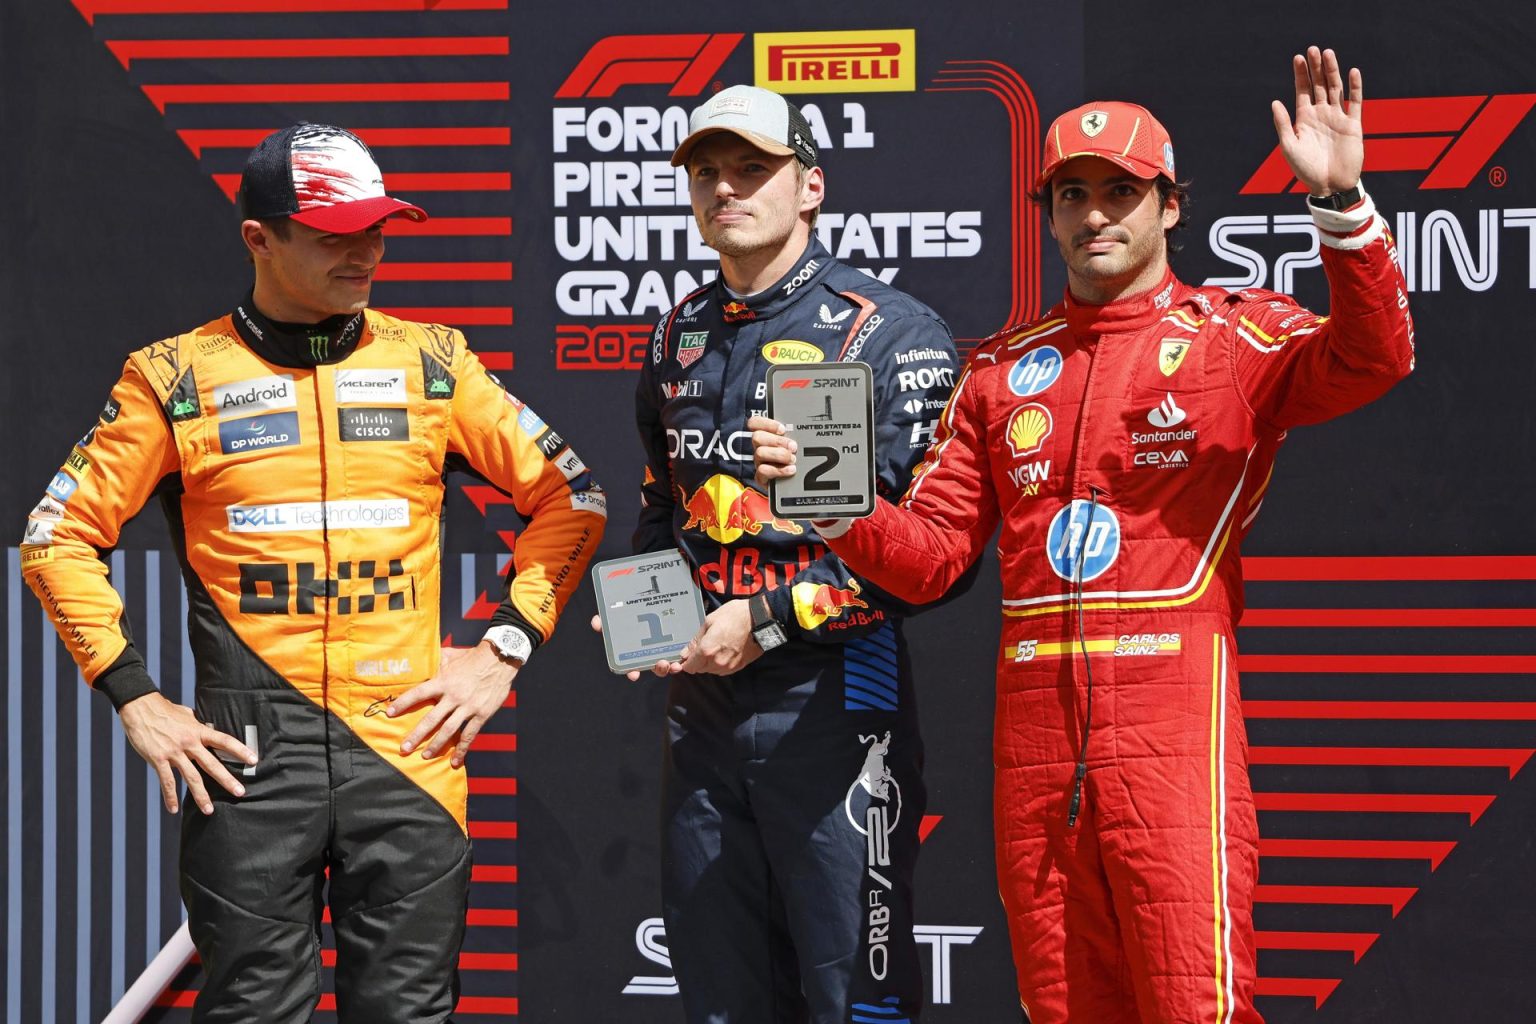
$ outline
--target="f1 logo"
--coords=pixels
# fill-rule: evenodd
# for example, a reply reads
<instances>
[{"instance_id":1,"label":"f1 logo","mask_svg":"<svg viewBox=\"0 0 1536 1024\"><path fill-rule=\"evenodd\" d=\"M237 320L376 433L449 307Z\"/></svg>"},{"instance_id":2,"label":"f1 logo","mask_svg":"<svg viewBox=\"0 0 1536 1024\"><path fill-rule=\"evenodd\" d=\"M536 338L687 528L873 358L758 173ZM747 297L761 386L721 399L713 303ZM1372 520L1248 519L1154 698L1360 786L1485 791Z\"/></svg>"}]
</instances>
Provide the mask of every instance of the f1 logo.
<instances>
[{"instance_id":1,"label":"f1 logo","mask_svg":"<svg viewBox=\"0 0 1536 1024\"><path fill-rule=\"evenodd\" d=\"M561 99L610 97L620 88L627 85L670 85L669 96L697 96L702 92L743 37L740 33L701 34L620 35L605 37L593 45L554 95Z\"/></svg>"},{"instance_id":2,"label":"f1 logo","mask_svg":"<svg viewBox=\"0 0 1536 1024\"><path fill-rule=\"evenodd\" d=\"M1466 187L1487 164L1536 103L1536 93L1366 100L1362 112L1366 172L1429 170L1418 189L1458 189ZM1240 191L1244 194L1273 194L1304 191L1304 186L1295 182L1278 144Z\"/></svg>"}]
</instances>

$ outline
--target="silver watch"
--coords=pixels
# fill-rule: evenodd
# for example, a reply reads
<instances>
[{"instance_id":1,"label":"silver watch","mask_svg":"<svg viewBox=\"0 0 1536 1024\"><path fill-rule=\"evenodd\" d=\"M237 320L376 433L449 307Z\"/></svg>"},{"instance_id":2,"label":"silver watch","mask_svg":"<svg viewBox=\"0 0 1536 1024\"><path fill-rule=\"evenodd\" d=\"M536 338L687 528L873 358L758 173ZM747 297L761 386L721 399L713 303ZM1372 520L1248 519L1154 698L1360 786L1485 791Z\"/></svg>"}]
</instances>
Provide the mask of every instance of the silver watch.
<instances>
[{"instance_id":1,"label":"silver watch","mask_svg":"<svg viewBox=\"0 0 1536 1024\"><path fill-rule=\"evenodd\" d=\"M521 665L527 662L532 653L533 647L530 637L521 629L512 625L497 625L488 629L481 639L491 643L502 658L513 661Z\"/></svg>"}]
</instances>

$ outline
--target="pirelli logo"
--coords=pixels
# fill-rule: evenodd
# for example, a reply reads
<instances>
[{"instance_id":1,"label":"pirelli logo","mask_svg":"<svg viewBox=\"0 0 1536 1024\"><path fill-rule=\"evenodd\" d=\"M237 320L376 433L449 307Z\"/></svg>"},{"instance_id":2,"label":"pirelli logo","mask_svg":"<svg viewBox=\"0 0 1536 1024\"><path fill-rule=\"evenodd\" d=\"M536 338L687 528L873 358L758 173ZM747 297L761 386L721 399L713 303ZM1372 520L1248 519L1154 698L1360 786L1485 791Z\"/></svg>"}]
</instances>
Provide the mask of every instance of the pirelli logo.
<instances>
[{"instance_id":1,"label":"pirelli logo","mask_svg":"<svg viewBox=\"0 0 1536 1024\"><path fill-rule=\"evenodd\" d=\"M848 32L762 33L754 35L755 85L782 93L822 93L915 91L915 29L897 29Z\"/></svg>"}]
</instances>

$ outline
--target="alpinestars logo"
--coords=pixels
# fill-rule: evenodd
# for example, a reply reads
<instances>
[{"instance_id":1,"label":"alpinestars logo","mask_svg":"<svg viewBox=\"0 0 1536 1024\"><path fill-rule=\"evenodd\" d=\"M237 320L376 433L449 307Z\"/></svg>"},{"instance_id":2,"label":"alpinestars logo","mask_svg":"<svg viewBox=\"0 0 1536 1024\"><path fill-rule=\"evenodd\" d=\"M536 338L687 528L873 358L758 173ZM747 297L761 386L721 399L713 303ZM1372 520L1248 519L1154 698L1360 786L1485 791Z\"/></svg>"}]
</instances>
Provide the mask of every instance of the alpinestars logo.
<instances>
[{"instance_id":1,"label":"alpinestars logo","mask_svg":"<svg viewBox=\"0 0 1536 1024\"><path fill-rule=\"evenodd\" d=\"M867 878L864 904L867 909L868 965L870 976L876 980L884 980L889 968L889 945L891 929L891 910L887 901L895 886L884 870L891 865L889 839L901 818L901 790L885 761L892 740L889 730L883 736L861 735L858 742L869 745L861 772L848 789L844 803L845 815L854 829L867 837ZM856 806L863 806L863 813L856 813Z\"/></svg>"},{"instance_id":2,"label":"alpinestars logo","mask_svg":"<svg viewBox=\"0 0 1536 1024\"><path fill-rule=\"evenodd\" d=\"M715 34L610 35L595 43L556 92L557 99L610 98L621 87L633 85L667 85L669 96L696 96L701 94L743 37L740 33Z\"/></svg>"}]
</instances>

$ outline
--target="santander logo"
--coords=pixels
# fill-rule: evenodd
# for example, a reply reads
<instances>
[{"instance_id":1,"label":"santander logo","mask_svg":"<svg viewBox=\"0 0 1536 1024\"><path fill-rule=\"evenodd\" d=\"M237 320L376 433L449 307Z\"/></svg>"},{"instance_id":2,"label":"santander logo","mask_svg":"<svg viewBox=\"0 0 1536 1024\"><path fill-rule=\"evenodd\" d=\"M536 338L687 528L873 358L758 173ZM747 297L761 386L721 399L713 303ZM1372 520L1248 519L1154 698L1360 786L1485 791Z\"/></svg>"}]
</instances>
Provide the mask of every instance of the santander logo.
<instances>
[{"instance_id":1,"label":"santander logo","mask_svg":"<svg viewBox=\"0 0 1536 1024\"><path fill-rule=\"evenodd\" d=\"M1152 426L1164 429L1173 427L1185 421L1187 417L1187 413L1177 405L1171 394L1165 392L1165 398L1159 405L1148 413L1147 420Z\"/></svg>"}]
</instances>

